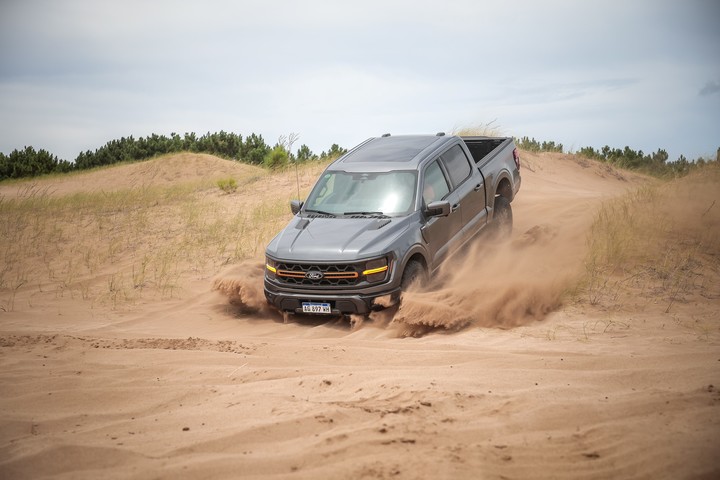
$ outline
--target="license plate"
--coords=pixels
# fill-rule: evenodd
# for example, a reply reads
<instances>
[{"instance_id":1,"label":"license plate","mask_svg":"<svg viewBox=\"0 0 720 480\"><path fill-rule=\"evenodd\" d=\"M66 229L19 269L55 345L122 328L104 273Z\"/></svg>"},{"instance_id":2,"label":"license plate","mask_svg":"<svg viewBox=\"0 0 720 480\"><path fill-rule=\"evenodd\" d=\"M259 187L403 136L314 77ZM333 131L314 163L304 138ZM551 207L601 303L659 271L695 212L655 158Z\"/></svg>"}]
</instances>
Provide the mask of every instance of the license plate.
<instances>
[{"instance_id":1,"label":"license plate","mask_svg":"<svg viewBox=\"0 0 720 480\"><path fill-rule=\"evenodd\" d=\"M329 303L313 303L306 302L302 303L302 313L319 314L331 314L331 308Z\"/></svg>"}]
</instances>

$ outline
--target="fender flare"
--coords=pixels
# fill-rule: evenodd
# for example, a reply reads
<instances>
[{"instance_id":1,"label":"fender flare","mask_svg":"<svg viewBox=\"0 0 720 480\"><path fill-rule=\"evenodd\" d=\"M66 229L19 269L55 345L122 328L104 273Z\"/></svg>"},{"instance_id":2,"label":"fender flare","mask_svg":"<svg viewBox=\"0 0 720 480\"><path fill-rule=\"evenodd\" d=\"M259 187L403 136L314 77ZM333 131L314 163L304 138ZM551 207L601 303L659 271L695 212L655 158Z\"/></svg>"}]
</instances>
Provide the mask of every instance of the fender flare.
<instances>
[{"instance_id":1,"label":"fender flare","mask_svg":"<svg viewBox=\"0 0 720 480\"><path fill-rule=\"evenodd\" d=\"M494 206L494 196L500 195L508 199L508 201L512 202L514 198L513 183L512 176L508 170L503 169L498 176L494 191L493 198L493 208ZM506 182L505 186L502 182Z\"/></svg>"},{"instance_id":2,"label":"fender flare","mask_svg":"<svg viewBox=\"0 0 720 480\"><path fill-rule=\"evenodd\" d=\"M429 260L429 255L426 248L423 245L415 243L410 249L409 248L402 259L400 259L398 263L399 267L398 271L400 276L401 276L411 258L420 255L422 258L429 275L431 268L431 263Z\"/></svg>"}]
</instances>

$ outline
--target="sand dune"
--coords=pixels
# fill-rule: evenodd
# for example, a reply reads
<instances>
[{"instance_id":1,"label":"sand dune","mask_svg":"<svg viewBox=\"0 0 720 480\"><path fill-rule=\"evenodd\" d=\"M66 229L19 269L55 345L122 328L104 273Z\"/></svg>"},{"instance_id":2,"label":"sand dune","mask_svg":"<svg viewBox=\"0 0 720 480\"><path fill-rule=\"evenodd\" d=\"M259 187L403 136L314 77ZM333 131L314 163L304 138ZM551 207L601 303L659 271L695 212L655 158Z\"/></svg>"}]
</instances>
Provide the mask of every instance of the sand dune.
<instances>
[{"instance_id":1,"label":"sand dune","mask_svg":"<svg viewBox=\"0 0 720 480\"><path fill-rule=\"evenodd\" d=\"M178 261L177 287L165 296L160 277L151 276L121 301L97 292L114 277L182 235L169 206L149 214L140 236L119 247L118 258L94 272L81 270L66 289L58 288L61 277L42 280L43 262L27 269L28 281L15 288L9 280L0 291L5 312L0 312L0 478L340 478L357 479L474 478L718 478L720 434L720 252L705 253L704 264L691 267L701 278L669 307L666 296L631 289L637 300L589 302L571 294L585 270L588 231L601 204L648 183L647 179L569 156L525 153L522 190L514 203L515 233L509 245L478 245L449 265L434 291L410 293L394 316L378 317L353 329L344 320L297 317L287 324L261 303L261 264L248 248L245 262L222 263L228 249L207 250L207 261ZM222 160L192 158L176 165L158 162L158 186L180 182L211 181L218 175L246 175L245 187L235 196L224 196L201 184L192 196L210 207L206 215L218 217L284 200L296 188L294 171L252 182L253 172L228 172ZM82 191L82 182L70 185L57 178L46 185L59 196ZM113 169L95 172L93 184L112 184ZM301 188L306 191L318 169L300 172ZM261 241L266 230L243 230ZM88 236L93 227L74 226Z\"/></svg>"},{"instance_id":2,"label":"sand dune","mask_svg":"<svg viewBox=\"0 0 720 480\"><path fill-rule=\"evenodd\" d=\"M141 189L191 183L206 184L210 181L231 176L242 177L253 176L258 177L266 175L266 171L259 167L219 158L210 154L180 153L160 156L146 161L129 163L68 174L25 181L0 184L0 196L15 197L31 194L46 193L52 196L60 196L92 192L113 192L128 189Z\"/></svg>"}]
</instances>

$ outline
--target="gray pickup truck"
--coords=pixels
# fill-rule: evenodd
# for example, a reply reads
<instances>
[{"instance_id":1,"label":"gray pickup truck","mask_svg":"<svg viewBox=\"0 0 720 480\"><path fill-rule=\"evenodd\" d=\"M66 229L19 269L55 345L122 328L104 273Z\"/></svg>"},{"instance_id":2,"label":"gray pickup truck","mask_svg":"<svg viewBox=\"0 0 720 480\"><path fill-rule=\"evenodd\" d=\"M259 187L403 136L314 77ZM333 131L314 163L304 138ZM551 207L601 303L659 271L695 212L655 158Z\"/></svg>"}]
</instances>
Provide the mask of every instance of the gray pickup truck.
<instances>
[{"instance_id":1,"label":"gray pickup truck","mask_svg":"<svg viewBox=\"0 0 720 480\"><path fill-rule=\"evenodd\" d=\"M484 230L495 230L494 235L508 236L512 228L512 202L521 185L519 154L512 138L446 136L442 133L435 135L384 136L366 140L329 165L317 181L305 202L291 200L291 209L295 217L267 246L264 290L267 301L285 314L294 313L337 315L364 315L397 302L401 291L417 281L424 281L431 277L445 259Z\"/></svg>"}]
</instances>

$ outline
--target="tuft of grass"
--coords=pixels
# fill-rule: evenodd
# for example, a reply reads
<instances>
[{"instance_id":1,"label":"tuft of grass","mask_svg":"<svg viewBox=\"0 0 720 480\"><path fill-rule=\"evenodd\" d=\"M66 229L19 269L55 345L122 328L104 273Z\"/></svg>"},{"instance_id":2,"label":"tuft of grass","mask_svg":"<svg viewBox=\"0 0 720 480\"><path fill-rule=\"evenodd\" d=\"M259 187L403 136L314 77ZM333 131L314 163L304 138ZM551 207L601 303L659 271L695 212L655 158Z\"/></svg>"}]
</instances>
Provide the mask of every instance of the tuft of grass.
<instances>
[{"instance_id":1,"label":"tuft of grass","mask_svg":"<svg viewBox=\"0 0 720 480\"><path fill-rule=\"evenodd\" d=\"M233 193L237 190L238 186L237 181L231 177L226 178L218 180L217 185L220 190L227 194Z\"/></svg>"},{"instance_id":2,"label":"tuft of grass","mask_svg":"<svg viewBox=\"0 0 720 480\"><path fill-rule=\"evenodd\" d=\"M499 126L495 124L496 120L485 123L481 123L462 127L455 127L451 132L452 135L465 136L486 136L493 137L502 136L502 130Z\"/></svg>"}]
</instances>

